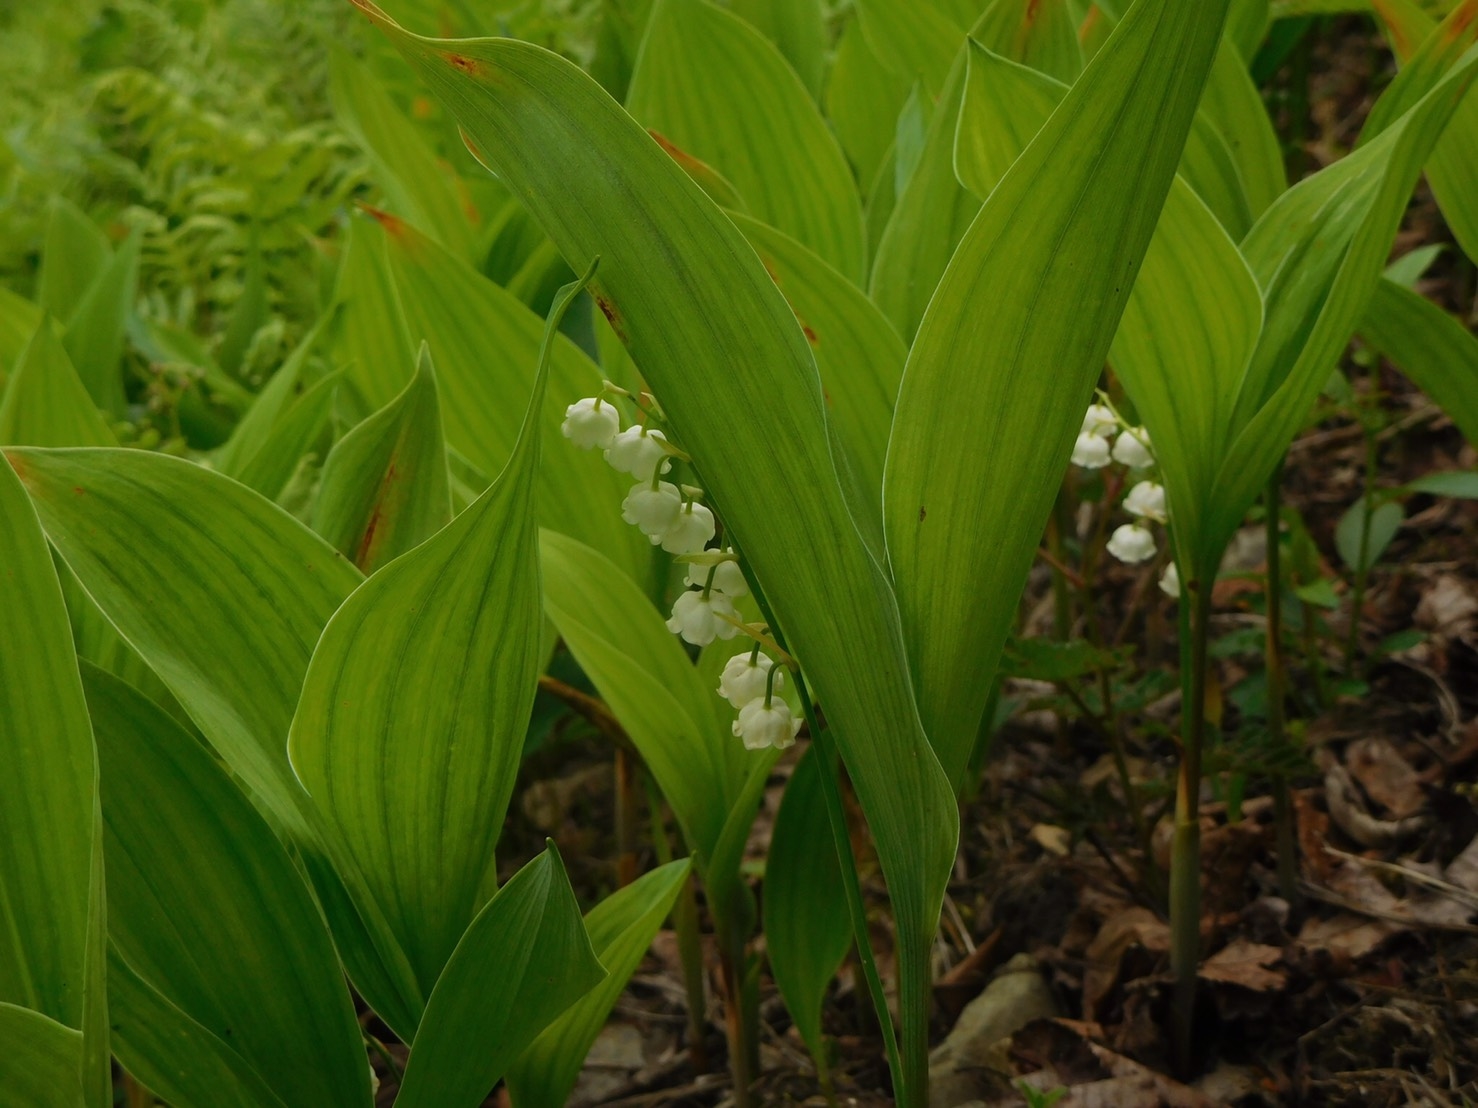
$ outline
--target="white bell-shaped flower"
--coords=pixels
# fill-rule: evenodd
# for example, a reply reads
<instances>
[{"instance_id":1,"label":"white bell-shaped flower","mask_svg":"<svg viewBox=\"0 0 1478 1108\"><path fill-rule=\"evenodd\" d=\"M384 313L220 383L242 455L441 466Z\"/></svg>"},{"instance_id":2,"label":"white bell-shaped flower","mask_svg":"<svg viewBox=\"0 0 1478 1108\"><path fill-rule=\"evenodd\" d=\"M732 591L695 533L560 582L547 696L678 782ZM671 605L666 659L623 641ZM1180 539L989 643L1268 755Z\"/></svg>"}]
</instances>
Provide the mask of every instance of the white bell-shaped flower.
<instances>
[{"instance_id":1,"label":"white bell-shaped flower","mask_svg":"<svg viewBox=\"0 0 1478 1108\"><path fill-rule=\"evenodd\" d=\"M561 431L581 449L609 448L620 430L619 414L614 405L598 397L582 398L567 407Z\"/></svg>"},{"instance_id":2,"label":"white bell-shaped flower","mask_svg":"<svg viewBox=\"0 0 1478 1108\"><path fill-rule=\"evenodd\" d=\"M1085 432L1077 437L1072 454L1071 460L1073 464L1086 469L1094 470L1102 468L1109 464L1111 453L1109 441L1101 436Z\"/></svg>"},{"instance_id":3,"label":"white bell-shaped flower","mask_svg":"<svg viewBox=\"0 0 1478 1108\"><path fill-rule=\"evenodd\" d=\"M706 597L702 592L690 590L679 596L667 621L667 628L688 643L702 647L717 639L732 639L738 632L738 627L721 617L737 618L730 598L711 590Z\"/></svg>"},{"instance_id":4,"label":"white bell-shaped flower","mask_svg":"<svg viewBox=\"0 0 1478 1108\"><path fill-rule=\"evenodd\" d=\"M1181 595L1181 587L1177 565L1172 561L1166 567L1159 580L1159 588L1166 595L1173 599L1179 600Z\"/></svg>"},{"instance_id":5,"label":"white bell-shaped flower","mask_svg":"<svg viewBox=\"0 0 1478 1108\"><path fill-rule=\"evenodd\" d=\"M1138 524L1126 524L1116 529L1107 541L1107 551L1116 558L1128 564L1139 564L1153 557L1157 551L1154 537L1149 530Z\"/></svg>"},{"instance_id":6,"label":"white bell-shaped flower","mask_svg":"<svg viewBox=\"0 0 1478 1108\"><path fill-rule=\"evenodd\" d=\"M1132 469L1145 469L1154 465L1155 460L1150 448L1148 431L1142 427L1127 429L1123 434L1119 435L1113 446L1112 456L1115 461Z\"/></svg>"},{"instance_id":7,"label":"white bell-shaped flower","mask_svg":"<svg viewBox=\"0 0 1478 1108\"><path fill-rule=\"evenodd\" d=\"M731 658L721 673L718 691L736 710L755 700L764 698L768 688L769 674L774 665L773 659L762 653L756 656L751 653L742 653ZM775 674L773 689L777 693L783 688L785 677L783 670Z\"/></svg>"},{"instance_id":8,"label":"white bell-shaped flower","mask_svg":"<svg viewBox=\"0 0 1478 1108\"><path fill-rule=\"evenodd\" d=\"M714 566L691 564L688 569L687 583L698 588L710 587L714 590L735 598L748 595L749 588L739 564L735 561L723 561ZM711 587L709 583L710 569L713 574Z\"/></svg>"},{"instance_id":9,"label":"white bell-shaped flower","mask_svg":"<svg viewBox=\"0 0 1478 1108\"><path fill-rule=\"evenodd\" d=\"M623 501L622 518L627 522L636 526L648 536L653 545L657 545L676 523L683 505L681 495L676 486L668 482L659 482L654 488L648 481L634 485Z\"/></svg>"},{"instance_id":10,"label":"white bell-shaped flower","mask_svg":"<svg viewBox=\"0 0 1478 1108\"><path fill-rule=\"evenodd\" d=\"M661 547L672 554L690 554L700 552L715 535L716 527L713 513L703 505L690 502L682 508L673 524L661 537Z\"/></svg>"},{"instance_id":11,"label":"white bell-shaped flower","mask_svg":"<svg viewBox=\"0 0 1478 1108\"><path fill-rule=\"evenodd\" d=\"M660 465L662 473L667 473L671 465L663 445L666 440L661 430L649 429L643 425L635 425L616 435L604 453L605 459L611 466L619 471L630 473L640 481L651 481Z\"/></svg>"},{"instance_id":12,"label":"white bell-shaped flower","mask_svg":"<svg viewBox=\"0 0 1478 1108\"><path fill-rule=\"evenodd\" d=\"M1106 438L1112 437L1118 429L1118 421L1112 409L1105 405L1091 404L1085 413L1080 434Z\"/></svg>"},{"instance_id":13,"label":"white bell-shaped flower","mask_svg":"<svg viewBox=\"0 0 1478 1108\"><path fill-rule=\"evenodd\" d=\"M1123 503L1125 510L1137 517L1163 523L1167 521L1167 509L1165 488L1160 484L1150 481L1143 481L1134 485L1126 496Z\"/></svg>"},{"instance_id":14,"label":"white bell-shaped flower","mask_svg":"<svg viewBox=\"0 0 1478 1108\"><path fill-rule=\"evenodd\" d=\"M762 697L747 704L739 710L738 719L731 725L734 735L742 739L746 749L756 751L771 747L782 750L792 746L802 721L793 717L790 707L783 699L774 696L767 707L766 700Z\"/></svg>"}]
</instances>

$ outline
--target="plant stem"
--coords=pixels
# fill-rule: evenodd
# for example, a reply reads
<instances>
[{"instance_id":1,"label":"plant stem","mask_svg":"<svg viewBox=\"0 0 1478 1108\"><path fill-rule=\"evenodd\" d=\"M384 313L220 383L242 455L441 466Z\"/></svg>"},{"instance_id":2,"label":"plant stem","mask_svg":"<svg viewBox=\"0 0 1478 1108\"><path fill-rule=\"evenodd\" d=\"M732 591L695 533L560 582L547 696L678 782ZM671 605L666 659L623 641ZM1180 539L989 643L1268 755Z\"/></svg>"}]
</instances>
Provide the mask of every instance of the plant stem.
<instances>
[{"instance_id":1,"label":"plant stem","mask_svg":"<svg viewBox=\"0 0 1478 1108\"><path fill-rule=\"evenodd\" d=\"M1193 1023L1200 952L1200 846L1199 797L1206 708L1208 627L1211 606L1209 573L1190 583L1190 612L1182 615L1183 698L1182 719L1183 740L1177 787L1170 881L1171 972L1174 979L1173 1023L1176 1066L1183 1077L1188 1076L1192 1065Z\"/></svg>"},{"instance_id":2,"label":"plant stem","mask_svg":"<svg viewBox=\"0 0 1478 1108\"><path fill-rule=\"evenodd\" d=\"M827 809L860 963L883 1038L898 1102L904 1105L904 1072L882 981L873 953L867 927L866 914L838 779L838 756L831 735L818 728L802 678L797 674L797 684L811 731L812 742L821 761L822 792Z\"/></svg>"},{"instance_id":3,"label":"plant stem","mask_svg":"<svg viewBox=\"0 0 1478 1108\"><path fill-rule=\"evenodd\" d=\"M1378 441L1367 420L1364 427L1366 444L1365 474L1360 539L1345 651L1345 670L1347 675L1353 673L1358 650L1360 625L1363 617L1363 605L1369 577L1369 550L1375 501L1375 479L1377 474L1379 448Z\"/></svg>"},{"instance_id":4,"label":"plant stem","mask_svg":"<svg viewBox=\"0 0 1478 1108\"><path fill-rule=\"evenodd\" d=\"M1265 497L1265 510L1267 541L1265 598L1266 610L1265 663L1268 708L1267 713L1270 742L1276 758L1284 753L1288 742L1285 723L1285 672L1282 647L1281 497L1282 467L1281 463L1270 478ZM1278 879L1280 894L1291 906L1298 896L1296 844L1287 774L1280 767L1272 775Z\"/></svg>"},{"instance_id":5,"label":"plant stem","mask_svg":"<svg viewBox=\"0 0 1478 1108\"><path fill-rule=\"evenodd\" d=\"M696 875L690 872L681 889L671 915L676 934L686 994L688 1014L688 1054L695 1076L710 1072L711 1066L706 1047L706 999L704 970L696 898ZM650 774L643 774L653 826L652 837L659 862L664 865L674 859L662 814L662 799Z\"/></svg>"},{"instance_id":6,"label":"plant stem","mask_svg":"<svg viewBox=\"0 0 1478 1108\"><path fill-rule=\"evenodd\" d=\"M725 1019L729 1048L729 1062L734 1088L734 1108L752 1108L751 1086L757 1071L757 1043L748 1030L754 1024L748 1017L745 982L747 957L744 936L735 928L723 928L720 937L720 964L726 997Z\"/></svg>"}]
</instances>

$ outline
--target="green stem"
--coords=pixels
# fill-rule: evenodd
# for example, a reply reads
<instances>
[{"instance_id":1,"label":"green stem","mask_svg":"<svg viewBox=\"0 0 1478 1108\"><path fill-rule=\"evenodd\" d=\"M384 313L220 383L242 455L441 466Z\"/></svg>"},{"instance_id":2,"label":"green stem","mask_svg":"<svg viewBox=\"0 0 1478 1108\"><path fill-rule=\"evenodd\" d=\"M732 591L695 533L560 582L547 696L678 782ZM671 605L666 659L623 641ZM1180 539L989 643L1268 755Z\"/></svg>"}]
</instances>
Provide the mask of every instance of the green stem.
<instances>
[{"instance_id":1,"label":"green stem","mask_svg":"<svg viewBox=\"0 0 1478 1108\"><path fill-rule=\"evenodd\" d=\"M747 958L745 938L737 928L723 928L720 937L720 961L726 996L725 1012L735 1108L750 1108L753 1103L751 1089L757 1070L757 1043L749 1028L757 1026L757 1018L751 1021L746 1000L745 975Z\"/></svg>"},{"instance_id":2,"label":"green stem","mask_svg":"<svg viewBox=\"0 0 1478 1108\"><path fill-rule=\"evenodd\" d=\"M1205 732L1209 616L1211 607L1209 575L1200 575L1188 588L1190 604L1182 604L1183 703L1182 712L1183 743L1177 786L1170 880L1171 971L1174 981L1173 1021L1176 1064L1182 1076L1188 1076L1192 1065L1193 1022L1200 951L1200 846L1199 801L1202 750Z\"/></svg>"},{"instance_id":3,"label":"green stem","mask_svg":"<svg viewBox=\"0 0 1478 1108\"><path fill-rule=\"evenodd\" d=\"M1280 894L1290 905L1296 902L1298 890L1296 846L1288 778L1282 759L1288 743L1285 718L1286 686L1282 642L1281 509L1281 463L1270 478L1265 497L1267 548L1265 666L1266 673L1269 735L1277 766L1272 776L1277 866Z\"/></svg>"},{"instance_id":4,"label":"green stem","mask_svg":"<svg viewBox=\"0 0 1478 1108\"><path fill-rule=\"evenodd\" d=\"M867 927L866 913L839 785L838 754L830 734L819 727L802 676L797 672L795 676L800 699L821 768L820 778L854 935L854 940L879 1027L883 1037L898 1104L905 1104L905 1075L881 977L873 953Z\"/></svg>"},{"instance_id":5,"label":"green stem","mask_svg":"<svg viewBox=\"0 0 1478 1108\"><path fill-rule=\"evenodd\" d=\"M1367 420L1364 427L1366 443L1365 478L1360 539L1345 652L1345 674L1353 674L1359 642L1359 633L1369 574L1369 548L1375 499L1375 479L1377 474L1379 449L1378 440Z\"/></svg>"},{"instance_id":6,"label":"green stem","mask_svg":"<svg viewBox=\"0 0 1478 1108\"><path fill-rule=\"evenodd\" d=\"M672 911L671 917L676 934L686 994L688 1014L688 1047L689 1059L695 1075L707 1074L711 1069L706 1046L706 1003L705 978L696 897L696 876L691 873L684 882ZM662 799L651 774L643 774L653 825L653 840L659 863L666 864L674 859L663 817Z\"/></svg>"}]
</instances>

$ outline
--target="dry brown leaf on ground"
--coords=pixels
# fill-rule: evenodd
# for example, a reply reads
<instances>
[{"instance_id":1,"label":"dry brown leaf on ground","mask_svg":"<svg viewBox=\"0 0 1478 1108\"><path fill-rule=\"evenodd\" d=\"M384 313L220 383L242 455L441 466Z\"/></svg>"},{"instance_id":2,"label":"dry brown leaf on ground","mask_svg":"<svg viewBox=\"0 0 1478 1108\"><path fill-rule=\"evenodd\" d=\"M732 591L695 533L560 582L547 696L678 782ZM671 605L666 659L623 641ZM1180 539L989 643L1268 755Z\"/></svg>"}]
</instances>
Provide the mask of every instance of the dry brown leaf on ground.
<instances>
[{"instance_id":1,"label":"dry brown leaf on ground","mask_svg":"<svg viewBox=\"0 0 1478 1108\"><path fill-rule=\"evenodd\" d=\"M1148 961L1156 961L1170 950L1170 934L1168 926L1146 907L1130 907L1110 917L1103 925L1086 952L1084 960L1083 1012L1092 1019L1100 1015L1099 1006L1123 975L1125 956L1137 948L1152 956Z\"/></svg>"},{"instance_id":2,"label":"dry brown leaf on ground","mask_svg":"<svg viewBox=\"0 0 1478 1108\"><path fill-rule=\"evenodd\" d=\"M1285 970L1274 968L1282 959L1282 948L1252 942L1238 938L1203 963L1198 974L1203 980L1236 985L1246 989L1262 992L1280 989L1286 984L1287 976Z\"/></svg>"},{"instance_id":3,"label":"dry brown leaf on ground","mask_svg":"<svg viewBox=\"0 0 1478 1108\"><path fill-rule=\"evenodd\" d=\"M1212 1108L1214 1102L1203 1094L1080 1035L1076 1021L1041 1020L1027 1026L1012 1038L1012 1056L1029 1072L1021 1078L1022 1083L1043 1092L1065 1087L1067 1095L1057 1101L1057 1108ZM1006 1108L1007 1104L1020 1105L1019 1097L988 1102L988 1108Z\"/></svg>"},{"instance_id":4,"label":"dry brown leaf on ground","mask_svg":"<svg viewBox=\"0 0 1478 1108\"><path fill-rule=\"evenodd\" d=\"M1344 752L1344 764L1349 773L1359 784L1367 796L1385 809L1383 814L1396 821L1418 814L1426 807L1420 776L1397 750L1394 744L1384 737L1372 736L1351 742Z\"/></svg>"}]
</instances>

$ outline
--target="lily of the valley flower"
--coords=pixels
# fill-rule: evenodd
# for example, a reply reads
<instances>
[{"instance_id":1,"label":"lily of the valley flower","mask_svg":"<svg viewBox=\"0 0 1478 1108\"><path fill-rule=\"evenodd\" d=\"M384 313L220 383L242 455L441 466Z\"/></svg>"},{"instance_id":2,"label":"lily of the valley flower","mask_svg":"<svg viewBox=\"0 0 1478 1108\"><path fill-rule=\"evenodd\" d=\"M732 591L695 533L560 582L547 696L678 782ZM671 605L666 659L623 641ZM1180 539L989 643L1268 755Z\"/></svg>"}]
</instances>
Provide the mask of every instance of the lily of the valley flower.
<instances>
[{"instance_id":1,"label":"lily of the valley flower","mask_svg":"<svg viewBox=\"0 0 1478 1108\"><path fill-rule=\"evenodd\" d=\"M671 526L661 535L660 542L663 549L674 554L690 554L700 552L715 535L716 526L713 514L707 507L690 501L679 512Z\"/></svg>"},{"instance_id":2,"label":"lily of the valley flower","mask_svg":"<svg viewBox=\"0 0 1478 1108\"><path fill-rule=\"evenodd\" d=\"M1118 429L1118 420L1113 410L1106 405L1092 404L1086 411L1080 433L1106 439L1112 436Z\"/></svg>"},{"instance_id":3,"label":"lily of the valley flower","mask_svg":"<svg viewBox=\"0 0 1478 1108\"><path fill-rule=\"evenodd\" d=\"M728 621L737 617L731 600L723 594L714 590L702 591L689 590L679 596L666 623L668 629L692 645L706 646L716 639L732 639L738 632L738 626Z\"/></svg>"},{"instance_id":4,"label":"lily of the valley flower","mask_svg":"<svg viewBox=\"0 0 1478 1108\"><path fill-rule=\"evenodd\" d=\"M1077 437L1072 454L1071 460L1073 464L1086 469L1101 469L1109 464L1111 454L1108 440L1096 434L1084 432Z\"/></svg>"},{"instance_id":5,"label":"lily of the valley flower","mask_svg":"<svg viewBox=\"0 0 1478 1108\"><path fill-rule=\"evenodd\" d=\"M760 750L770 747L781 750L792 746L802 721L793 717L790 707L782 698L756 698L740 709L738 719L731 725L734 735L742 739L746 750Z\"/></svg>"},{"instance_id":6,"label":"lily of the valley flower","mask_svg":"<svg viewBox=\"0 0 1478 1108\"><path fill-rule=\"evenodd\" d=\"M1167 522L1166 494L1163 485L1150 481L1145 481L1135 484L1124 499L1124 509L1134 516L1162 523Z\"/></svg>"},{"instance_id":7,"label":"lily of the valley flower","mask_svg":"<svg viewBox=\"0 0 1478 1108\"><path fill-rule=\"evenodd\" d=\"M668 482L658 482L654 485L646 481L634 486L624 499L622 507L622 518L628 523L635 525L647 535L653 545L659 544L677 522L683 505L681 494L676 486Z\"/></svg>"},{"instance_id":8,"label":"lily of the valley flower","mask_svg":"<svg viewBox=\"0 0 1478 1108\"><path fill-rule=\"evenodd\" d=\"M599 397L587 397L567 406L561 429L564 435L582 449L600 448L607 449L611 447L620 429L620 418L615 406Z\"/></svg>"},{"instance_id":9,"label":"lily of the valley flower","mask_svg":"<svg viewBox=\"0 0 1478 1108\"><path fill-rule=\"evenodd\" d=\"M630 473L640 481L652 481L660 465L662 474L669 471L671 464L663 445L666 441L665 435L660 431L643 426L633 426L616 435L604 453L607 462L619 471Z\"/></svg>"},{"instance_id":10,"label":"lily of the valley flower","mask_svg":"<svg viewBox=\"0 0 1478 1108\"><path fill-rule=\"evenodd\" d=\"M1108 540L1107 549L1114 557L1128 564L1139 564L1153 557L1156 552L1156 545L1154 537L1149 530L1138 524L1126 524L1116 529Z\"/></svg>"},{"instance_id":11,"label":"lily of the valley flower","mask_svg":"<svg viewBox=\"0 0 1478 1108\"><path fill-rule=\"evenodd\" d=\"M1159 581L1159 587L1162 592L1173 599L1180 599L1181 588L1178 570L1176 563L1172 562L1166 566Z\"/></svg>"},{"instance_id":12,"label":"lily of the valley flower","mask_svg":"<svg viewBox=\"0 0 1478 1108\"><path fill-rule=\"evenodd\" d=\"M714 566L695 564L689 566L687 577L688 584L700 588L708 587L734 598L745 596L749 593L749 588L738 562L730 560L721 562ZM710 586L709 577L712 571L712 581Z\"/></svg>"},{"instance_id":13,"label":"lily of the valley flower","mask_svg":"<svg viewBox=\"0 0 1478 1108\"><path fill-rule=\"evenodd\" d=\"M741 710L750 702L764 699L769 685L769 674L774 665L774 660L762 653L742 653L731 658L721 673L718 691L736 710ZM784 686L784 674L782 670L774 676L774 689L778 691Z\"/></svg>"},{"instance_id":14,"label":"lily of the valley flower","mask_svg":"<svg viewBox=\"0 0 1478 1108\"><path fill-rule=\"evenodd\" d=\"M1127 430L1117 438L1112 451L1112 456L1114 460L1133 469L1145 469L1154 465L1154 457L1150 450L1148 431L1141 426Z\"/></svg>"}]
</instances>

